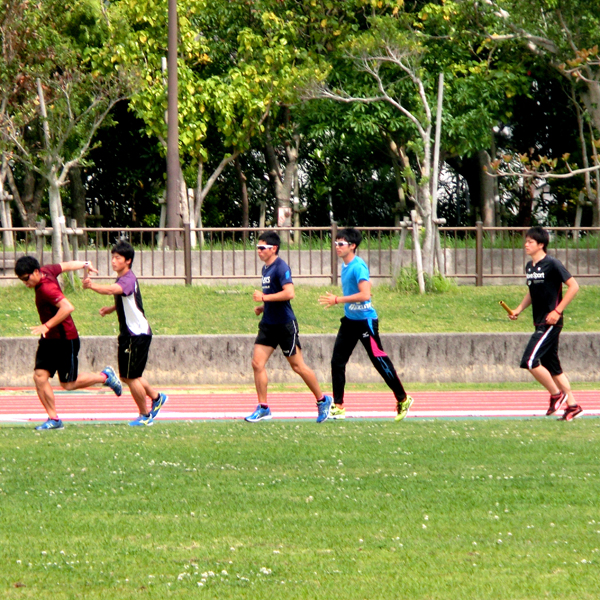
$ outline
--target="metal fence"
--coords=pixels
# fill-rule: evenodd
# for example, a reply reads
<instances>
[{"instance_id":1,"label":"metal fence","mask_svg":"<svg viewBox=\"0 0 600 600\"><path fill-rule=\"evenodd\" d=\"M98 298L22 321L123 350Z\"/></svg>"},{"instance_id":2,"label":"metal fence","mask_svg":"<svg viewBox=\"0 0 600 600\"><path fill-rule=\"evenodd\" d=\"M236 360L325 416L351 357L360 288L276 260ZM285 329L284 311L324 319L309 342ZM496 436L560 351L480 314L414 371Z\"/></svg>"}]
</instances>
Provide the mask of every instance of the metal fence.
<instances>
[{"instance_id":1,"label":"metal fence","mask_svg":"<svg viewBox=\"0 0 600 600\"><path fill-rule=\"evenodd\" d=\"M230 283L242 283L260 276L262 265L255 248L261 230L256 228L210 228L196 229L188 227L173 229L143 228L78 228L74 226L68 229L71 253L74 259L91 260L99 270L100 277L110 279L114 277L111 266L111 246L119 239L127 239L136 249L134 268L139 279L186 283L220 281ZM473 227L440 227L441 263L435 267L447 277L469 284L509 283L511 279L521 281L527 259L523 247L526 228L484 228L480 223ZM277 228L282 240L280 254L290 266L295 279L325 284L337 284L339 263L334 248L337 226L327 227ZM414 269L415 259L411 229L405 224L401 227L360 227L364 239L358 253L368 263L373 280L391 281L405 269ZM550 255L557 257L575 277L600 280L600 228L558 228L548 228L551 235ZM14 264L18 257L27 254L35 254L42 264L52 262L51 230L42 223L36 228L0 229L0 280L14 279ZM170 249L165 242L168 238L173 242Z\"/></svg>"}]
</instances>

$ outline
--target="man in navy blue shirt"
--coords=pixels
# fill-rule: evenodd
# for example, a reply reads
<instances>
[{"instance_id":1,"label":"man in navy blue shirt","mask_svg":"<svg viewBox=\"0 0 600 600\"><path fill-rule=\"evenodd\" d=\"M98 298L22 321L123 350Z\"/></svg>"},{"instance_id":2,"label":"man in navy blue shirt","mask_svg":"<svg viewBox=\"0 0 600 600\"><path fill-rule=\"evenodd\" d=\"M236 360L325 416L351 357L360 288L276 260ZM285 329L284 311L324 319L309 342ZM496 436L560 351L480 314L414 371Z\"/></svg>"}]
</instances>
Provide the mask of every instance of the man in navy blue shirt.
<instances>
[{"instance_id":1,"label":"man in navy blue shirt","mask_svg":"<svg viewBox=\"0 0 600 600\"><path fill-rule=\"evenodd\" d=\"M535 331L528 344L521 361L521 368L528 369L535 379L550 392L549 406L546 415L553 415L566 401L566 407L560 420L570 421L580 415L583 411L574 398L568 378L563 372L558 355L559 336L563 325L563 311L575 296L579 288L576 281L558 259L546 255L550 235L542 227L532 227L526 232L525 252L532 259L526 264L527 293L522 301L508 318L515 321L521 312L531 304ZM562 293L563 283L568 287L564 297Z\"/></svg>"},{"instance_id":2,"label":"man in navy blue shirt","mask_svg":"<svg viewBox=\"0 0 600 600\"><path fill-rule=\"evenodd\" d=\"M304 362L298 335L298 324L290 303L294 296L294 288L290 268L278 255L280 244L279 235L273 231L266 231L259 236L257 248L259 259L265 263L262 270L262 290L253 292L253 300L261 304L254 308L255 315L262 315L258 335L255 341L252 365L259 404L254 412L244 419L249 422L271 419L272 415L267 402L268 377L266 371L266 363L275 350L279 345L293 370L302 378L317 400L318 423L325 421L329 415L329 410L333 401L332 397L322 394L319 384L314 373Z\"/></svg>"}]
</instances>

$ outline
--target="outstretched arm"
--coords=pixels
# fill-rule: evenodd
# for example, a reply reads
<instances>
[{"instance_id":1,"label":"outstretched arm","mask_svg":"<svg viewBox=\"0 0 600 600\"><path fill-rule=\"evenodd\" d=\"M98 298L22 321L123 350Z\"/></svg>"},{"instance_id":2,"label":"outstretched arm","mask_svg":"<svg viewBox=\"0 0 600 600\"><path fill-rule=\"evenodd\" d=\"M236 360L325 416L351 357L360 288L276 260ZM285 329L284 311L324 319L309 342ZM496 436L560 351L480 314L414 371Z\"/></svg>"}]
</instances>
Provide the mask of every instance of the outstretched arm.
<instances>
[{"instance_id":1,"label":"outstretched arm","mask_svg":"<svg viewBox=\"0 0 600 600\"><path fill-rule=\"evenodd\" d=\"M92 265L91 261L67 261L65 262L61 262L60 265L63 272L71 271L75 271L81 269L86 268L90 271L97 274L98 270Z\"/></svg>"},{"instance_id":2,"label":"outstretched arm","mask_svg":"<svg viewBox=\"0 0 600 600\"><path fill-rule=\"evenodd\" d=\"M83 288L91 290L102 295L123 295L123 290L118 283L108 284L104 284L94 283L89 277L83 280Z\"/></svg>"}]
</instances>

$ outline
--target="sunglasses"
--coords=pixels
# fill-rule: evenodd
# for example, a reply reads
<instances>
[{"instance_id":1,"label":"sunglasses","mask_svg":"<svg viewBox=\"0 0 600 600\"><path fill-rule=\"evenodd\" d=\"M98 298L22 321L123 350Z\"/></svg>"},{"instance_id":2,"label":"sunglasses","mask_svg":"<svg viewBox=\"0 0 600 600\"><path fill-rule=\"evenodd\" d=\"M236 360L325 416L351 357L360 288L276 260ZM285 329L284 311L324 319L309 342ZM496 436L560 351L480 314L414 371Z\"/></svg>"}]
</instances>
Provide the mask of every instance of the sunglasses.
<instances>
[{"instance_id":1,"label":"sunglasses","mask_svg":"<svg viewBox=\"0 0 600 600\"><path fill-rule=\"evenodd\" d=\"M274 246L272 245L257 245L257 250L261 251L274 248Z\"/></svg>"},{"instance_id":2,"label":"sunglasses","mask_svg":"<svg viewBox=\"0 0 600 600\"><path fill-rule=\"evenodd\" d=\"M23 282L28 282L31 275L32 274L26 274L26 275L22 277L21 276L17 277Z\"/></svg>"},{"instance_id":3,"label":"sunglasses","mask_svg":"<svg viewBox=\"0 0 600 600\"><path fill-rule=\"evenodd\" d=\"M346 241L335 241L334 243L336 247L342 247L351 245Z\"/></svg>"}]
</instances>

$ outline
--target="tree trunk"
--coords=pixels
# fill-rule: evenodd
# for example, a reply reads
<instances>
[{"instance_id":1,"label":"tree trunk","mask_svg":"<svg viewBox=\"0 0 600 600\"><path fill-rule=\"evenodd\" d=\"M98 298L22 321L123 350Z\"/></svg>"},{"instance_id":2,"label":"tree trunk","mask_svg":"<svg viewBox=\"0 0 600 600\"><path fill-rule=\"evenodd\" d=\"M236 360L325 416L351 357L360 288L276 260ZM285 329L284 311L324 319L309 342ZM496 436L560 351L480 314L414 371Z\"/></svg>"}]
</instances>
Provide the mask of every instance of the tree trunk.
<instances>
[{"instance_id":1,"label":"tree trunk","mask_svg":"<svg viewBox=\"0 0 600 600\"><path fill-rule=\"evenodd\" d=\"M259 217L259 229L264 230L266 226L266 200L265 202L264 200L259 202L259 210L260 208Z\"/></svg>"},{"instance_id":2,"label":"tree trunk","mask_svg":"<svg viewBox=\"0 0 600 600\"><path fill-rule=\"evenodd\" d=\"M418 222L419 220L417 211L411 211L411 215L413 234L413 242L417 272L418 284L420 293L424 294L426 290L423 272L424 273L421 248L419 236L419 227Z\"/></svg>"},{"instance_id":3,"label":"tree trunk","mask_svg":"<svg viewBox=\"0 0 600 600\"><path fill-rule=\"evenodd\" d=\"M600 132L600 81L589 79L587 81L587 91L580 91L580 95L591 118L595 130Z\"/></svg>"},{"instance_id":4,"label":"tree trunk","mask_svg":"<svg viewBox=\"0 0 600 600\"><path fill-rule=\"evenodd\" d=\"M234 163L238 180L240 185L240 189L242 209L242 228L249 228L249 204L247 183L247 179L243 171L240 158L236 157ZM248 236L248 231L243 231L243 239L245 243Z\"/></svg>"},{"instance_id":5,"label":"tree trunk","mask_svg":"<svg viewBox=\"0 0 600 600\"><path fill-rule=\"evenodd\" d=\"M82 169L78 165L69 169L69 177L71 196L73 207L73 215L76 220L79 227L85 227L86 223L86 217L87 213L86 208L86 193L82 178Z\"/></svg>"},{"instance_id":6,"label":"tree trunk","mask_svg":"<svg viewBox=\"0 0 600 600\"><path fill-rule=\"evenodd\" d=\"M9 164L7 176L9 186L23 226L28 227L35 227L38 215L44 195L46 184L46 180L36 175L31 169L24 165L25 171L25 175L23 181L23 194L21 194L14 179L12 171Z\"/></svg>"},{"instance_id":7,"label":"tree trunk","mask_svg":"<svg viewBox=\"0 0 600 600\"><path fill-rule=\"evenodd\" d=\"M517 221L517 225L520 227L530 227L532 220L533 196L531 187L526 182L525 185L517 190L517 194L519 201L519 209Z\"/></svg>"},{"instance_id":8,"label":"tree trunk","mask_svg":"<svg viewBox=\"0 0 600 600\"><path fill-rule=\"evenodd\" d=\"M384 137L387 143L389 152L392 162L395 179L398 198L396 217L398 223L407 209L406 198L403 187L404 178L403 171L399 161L399 156L397 144L389 135L384 134Z\"/></svg>"},{"instance_id":9,"label":"tree trunk","mask_svg":"<svg viewBox=\"0 0 600 600\"><path fill-rule=\"evenodd\" d=\"M283 172L276 154L270 130L270 118L265 120L266 139L264 153L268 169L268 175L273 187L277 202L276 217L278 227L292 227L292 211L291 198L295 171L299 153L300 137L299 133L294 133L289 140L285 140L284 145L287 159ZM286 125L290 125L290 109L286 107L285 111ZM286 231L282 236L282 242L289 243L289 235Z\"/></svg>"},{"instance_id":10,"label":"tree trunk","mask_svg":"<svg viewBox=\"0 0 600 600\"><path fill-rule=\"evenodd\" d=\"M157 236L157 244L159 248L163 248L166 239L165 232L163 231L166 226L166 215L167 211L166 198L166 189L159 200L161 210L159 220L159 232Z\"/></svg>"},{"instance_id":11,"label":"tree trunk","mask_svg":"<svg viewBox=\"0 0 600 600\"><path fill-rule=\"evenodd\" d=\"M5 192L5 184L9 167L5 156L3 156L0 165L0 227L8 229L12 228L12 217L9 199L10 199L10 195ZM6 249L14 249L14 239L12 231L3 231L3 244Z\"/></svg>"},{"instance_id":12,"label":"tree trunk","mask_svg":"<svg viewBox=\"0 0 600 600\"><path fill-rule=\"evenodd\" d=\"M434 238L437 233L433 219L433 209L430 176L431 172L430 155L426 153L423 162L419 179L424 183L419 183L416 176L411 172L410 177L405 175L408 185L409 195L415 204L419 217L425 230L425 234L422 247L419 251L421 258L420 265L417 261L417 266L419 278L423 278L423 271L432 279L434 271L434 253L435 249ZM389 147L396 151L401 165L405 173L411 168L408 156L404 147L394 145Z\"/></svg>"},{"instance_id":13,"label":"tree trunk","mask_svg":"<svg viewBox=\"0 0 600 600\"><path fill-rule=\"evenodd\" d=\"M585 200L584 193L580 191L577 202L575 219L574 226L576 229L581 227L582 214L583 210L583 205L585 204ZM574 231L573 234L573 238L578 237L578 233Z\"/></svg>"},{"instance_id":14,"label":"tree trunk","mask_svg":"<svg viewBox=\"0 0 600 600\"><path fill-rule=\"evenodd\" d=\"M60 189L56 180L49 180L49 203L51 223L53 231L52 238L52 262L55 264L63 261L62 234L62 230L61 215L60 205L61 201L60 193Z\"/></svg>"},{"instance_id":15,"label":"tree trunk","mask_svg":"<svg viewBox=\"0 0 600 600\"><path fill-rule=\"evenodd\" d=\"M430 191L429 182L427 182L420 188L420 195L423 199L419 211L425 232L422 248L423 271L431 278L433 278L434 270L434 230L433 217L430 200L427 197Z\"/></svg>"},{"instance_id":16,"label":"tree trunk","mask_svg":"<svg viewBox=\"0 0 600 600\"><path fill-rule=\"evenodd\" d=\"M294 173L293 198L293 203L292 207L293 213L294 240L294 243L298 244L301 240L301 234L300 230L301 224L300 214L304 211L300 207L300 182L298 174L298 163L296 162Z\"/></svg>"},{"instance_id":17,"label":"tree trunk","mask_svg":"<svg viewBox=\"0 0 600 600\"><path fill-rule=\"evenodd\" d=\"M593 219L592 226L597 228L600 221L600 216L598 208L598 172L595 173L596 177L596 190L593 189L592 180L592 175L589 171L584 174L585 193L589 202L592 206L593 212ZM584 121L582 112L578 104L574 102L577 111L577 115L579 138L582 154L583 168L590 168L584 126ZM596 161L597 158L597 150L594 144L594 135L593 128L590 126L590 135L591 147ZM577 211L579 215L579 224L581 221L581 213L584 202L581 192L577 207Z\"/></svg>"},{"instance_id":18,"label":"tree trunk","mask_svg":"<svg viewBox=\"0 0 600 600\"><path fill-rule=\"evenodd\" d=\"M194 201L193 226L199 228L203 228L202 219L202 208L204 200L206 196L203 185L203 170L204 164L202 160L200 160L198 165L196 186L194 192ZM199 232L199 240L200 247L204 247L204 232Z\"/></svg>"},{"instance_id":19,"label":"tree trunk","mask_svg":"<svg viewBox=\"0 0 600 600\"><path fill-rule=\"evenodd\" d=\"M484 227L495 227L495 204L497 181L495 178L486 175L485 167L491 172L490 157L487 151L483 150L478 153L480 187L481 215Z\"/></svg>"}]
</instances>

